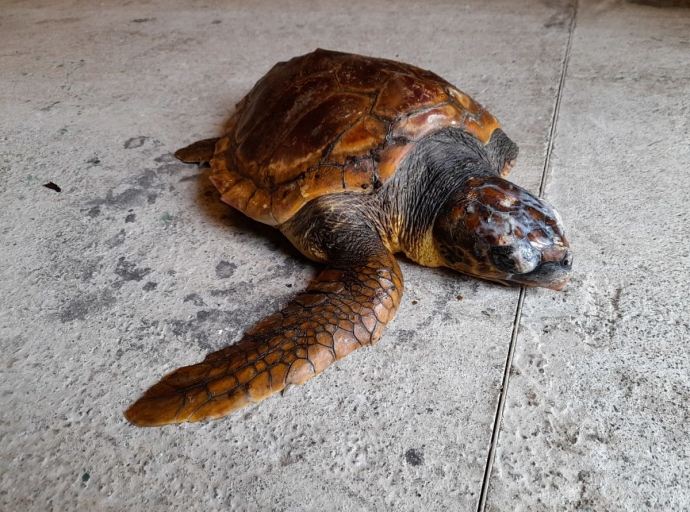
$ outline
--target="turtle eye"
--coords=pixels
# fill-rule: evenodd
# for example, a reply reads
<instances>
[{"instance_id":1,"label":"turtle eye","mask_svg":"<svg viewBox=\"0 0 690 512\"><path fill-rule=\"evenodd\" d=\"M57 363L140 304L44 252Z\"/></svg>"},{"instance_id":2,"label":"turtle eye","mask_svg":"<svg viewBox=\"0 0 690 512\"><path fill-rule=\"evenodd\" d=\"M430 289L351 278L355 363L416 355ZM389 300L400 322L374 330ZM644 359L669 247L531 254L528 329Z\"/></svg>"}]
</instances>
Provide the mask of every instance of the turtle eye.
<instances>
[{"instance_id":1,"label":"turtle eye","mask_svg":"<svg viewBox=\"0 0 690 512\"><path fill-rule=\"evenodd\" d=\"M495 266L498 269L508 273L517 273L517 268L513 254L513 249L509 246L500 246L498 247L493 247L490 251L490 257L492 262Z\"/></svg>"}]
</instances>

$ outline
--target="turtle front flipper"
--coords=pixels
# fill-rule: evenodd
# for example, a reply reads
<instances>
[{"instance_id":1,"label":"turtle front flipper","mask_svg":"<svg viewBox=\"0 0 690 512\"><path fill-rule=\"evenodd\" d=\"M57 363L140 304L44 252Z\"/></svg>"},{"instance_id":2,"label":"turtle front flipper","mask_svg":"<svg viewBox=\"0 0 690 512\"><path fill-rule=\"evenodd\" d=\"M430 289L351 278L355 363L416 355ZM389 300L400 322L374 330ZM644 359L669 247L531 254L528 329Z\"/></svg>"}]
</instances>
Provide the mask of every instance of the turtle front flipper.
<instances>
[{"instance_id":1,"label":"turtle front flipper","mask_svg":"<svg viewBox=\"0 0 690 512\"><path fill-rule=\"evenodd\" d=\"M499 127L493 132L489 141L486 147L487 154L495 170L501 177L505 178L511 171L515 164L519 151L518 147Z\"/></svg>"},{"instance_id":2,"label":"turtle front flipper","mask_svg":"<svg viewBox=\"0 0 690 512\"><path fill-rule=\"evenodd\" d=\"M387 324L394 316L402 295L402 276L395 258L384 248L374 254L332 264L316 278L305 291L297 296L281 311L265 319L249 330L237 344L209 354L202 363L177 369L151 388L125 412L127 419L138 426L161 426L166 424L220 418L282 390L289 384L299 385L321 372L335 361L357 349L377 342Z\"/></svg>"},{"instance_id":3,"label":"turtle front flipper","mask_svg":"<svg viewBox=\"0 0 690 512\"><path fill-rule=\"evenodd\" d=\"M184 148L177 150L174 154L175 157L185 163L197 163L202 164L210 162L214 155L216 143L221 139L218 138L212 138L210 139L200 140Z\"/></svg>"}]
</instances>

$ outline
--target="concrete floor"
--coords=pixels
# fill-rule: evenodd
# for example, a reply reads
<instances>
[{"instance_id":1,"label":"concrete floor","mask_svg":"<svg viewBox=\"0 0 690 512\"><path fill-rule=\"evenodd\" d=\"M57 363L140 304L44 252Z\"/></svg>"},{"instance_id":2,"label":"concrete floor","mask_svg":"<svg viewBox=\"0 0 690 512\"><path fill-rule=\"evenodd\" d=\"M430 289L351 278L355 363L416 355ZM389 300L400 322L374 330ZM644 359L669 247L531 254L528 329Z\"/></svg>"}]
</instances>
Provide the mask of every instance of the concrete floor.
<instances>
[{"instance_id":1,"label":"concrete floor","mask_svg":"<svg viewBox=\"0 0 690 512\"><path fill-rule=\"evenodd\" d=\"M302 1L281 8L268 1L202 2L192 8L182 1L106 2L8 0L0 8L0 262L0 510L393 510L513 511L522 510L689 510L690 494L689 220L686 190L690 184L690 9L663 9L615 1L530 1L464 2ZM123 409L163 375L235 340L244 330L283 304L318 271L279 235L222 205L204 172L175 162L170 153L188 142L218 134L234 105L273 63L320 47L400 59L437 72L490 108L522 150L511 179L534 191L539 190L559 93L561 99L544 193L563 215L575 257L575 275L565 292L508 289L403 262L407 291L397 317L376 347L356 352L307 384L221 421L156 429L136 429L124 420ZM51 181L63 188L60 194L42 186Z\"/></svg>"}]
</instances>

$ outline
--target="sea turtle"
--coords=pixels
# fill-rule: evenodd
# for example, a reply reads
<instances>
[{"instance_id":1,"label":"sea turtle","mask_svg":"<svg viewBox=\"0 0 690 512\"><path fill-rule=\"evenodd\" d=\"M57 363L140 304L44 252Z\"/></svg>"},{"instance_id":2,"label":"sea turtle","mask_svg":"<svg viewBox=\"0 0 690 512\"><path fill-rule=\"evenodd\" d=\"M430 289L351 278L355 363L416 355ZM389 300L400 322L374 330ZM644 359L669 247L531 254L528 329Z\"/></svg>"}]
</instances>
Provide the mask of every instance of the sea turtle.
<instances>
[{"instance_id":1,"label":"sea turtle","mask_svg":"<svg viewBox=\"0 0 690 512\"><path fill-rule=\"evenodd\" d=\"M164 377L125 412L128 420L142 427L219 418L292 385L299 385L356 349L376 343L400 304L404 282L394 254L401 253L423 266L442 266L492 281L562 289L569 277L572 258L559 215L542 199L503 179L512 166L519 150L500 128L497 120L470 97L430 71L394 61L321 50L276 64L240 102L222 137L198 142L174 154L184 162L211 162L211 180L222 194L222 200L255 220L277 227L307 258L328 265L314 281L279 312L254 325L238 343L211 354L200 364L180 368Z\"/></svg>"}]
</instances>

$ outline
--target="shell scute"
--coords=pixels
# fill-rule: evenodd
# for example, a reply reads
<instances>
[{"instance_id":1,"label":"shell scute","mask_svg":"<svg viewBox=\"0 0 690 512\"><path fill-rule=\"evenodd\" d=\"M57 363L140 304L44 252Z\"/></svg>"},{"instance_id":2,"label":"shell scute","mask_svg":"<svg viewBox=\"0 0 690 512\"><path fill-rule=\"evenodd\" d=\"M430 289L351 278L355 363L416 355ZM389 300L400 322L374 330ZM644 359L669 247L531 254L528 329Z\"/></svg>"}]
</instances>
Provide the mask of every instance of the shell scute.
<instances>
[{"instance_id":1,"label":"shell scute","mask_svg":"<svg viewBox=\"0 0 690 512\"><path fill-rule=\"evenodd\" d=\"M251 200L257 189L255 184L250 178L243 178L233 185L233 187L221 196L223 201L227 202L232 206L237 209L244 212L248 203Z\"/></svg>"},{"instance_id":2,"label":"shell scute","mask_svg":"<svg viewBox=\"0 0 690 512\"><path fill-rule=\"evenodd\" d=\"M402 141L395 144L388 145L379 152L378 174L381 181L385 181L393 175L402 161L415 146L415 143Z\"/></svg>"},{"instance_id":3,"label":"shell scute","mask_svg":"<svg viewBox=\"0 0 690 512\"><path fill-rule=\"evenodd\" d=\"M370 108L371 100L368 96L345 93L338 93L331 96L319 104L300 119L286 136L281 144L271 156L270 162L267 166L276 183L281 184L295 179L306 171L319 163L325 149L345 131L349 125L354 123Z\"/></svg>"},{"instance_id":4,"label":"shell scute","mask_svg":"<svg viewBox=\"0 0 690 512\"><path fill-rule=\"evenodd\" d=\"M449 125L461 127L464 120L465 114L452 104L446 104L441 106L435 107L421 111L408 117L403 118L395 122L391 127L390 137L394 139L404 139L417 141L429 134L439 130L439 126L444 127Z\"/></svg>"},{"instance_id":5,"label":"shell scute","mask_svg":"<svg viewBox=\"0 0 690 512\"><path fill-rule=\"evenodd\" d=\"M413 111L445 102L449 99L442 85L420 80L410 75L398 75L388 81L379 94L373 113L382 117L393 120L399 116L408 114Z\"/></svg>"},{"instance_id":6,"label":"shell scute","mask_svg":"<svg viewBox=\"0 0 690 512\"><path fill-rule=\"evenodd\" d=\"M329 162L343 164L350 160L365 156L375 149L379 147L382 139L386 136L386 126L382 121L371 116L366 116L348 130L335 145L330 152L327 158Z\"/></svg>"},{"instance_id":7,"label":"shell scute","mask_svg":"<svg viewBox=\"0 0 690 512\"><path fill-rule=\"evenodd\" d=\"M268 215L272 215L272 194L269 189L257 188L256 191L248 202L245 208L245 214L252 218L259 218Z\"/></svg>"},{"instance_id":8,"label":"shell scute","mask_svg":"<svg viewBox=\"0 0 690 512\"><path fill-rule=\"evenodd\" d=\"M365 192L373 190L376 174L375 165L373 159L362 159L352 164L343 172L345 187L346 190L360 190Z\"/></svg>"},{"instance_id":9,"label":"shell scute","mask_svg":"<svg viewBox=\"0 0 690 512\"><path fill-rule=\"evenodd\" d=\"M272 192L272 198L273 198L271 210L272 217L276 220L276 224L282 223L285 220L291 218L306 201L301 194L299 183L295 180L281 186ZM264 218L259 219L265 222Z\"/></svg>"},{"instance_id":10,"label":"shell scute","mask_svg":"<svg viewBox=\"0 0 690 512\"><path fill-rule=\"evenodd\" d=\"M379 91L382 83L385 83L391 76L391 71L384 68L375 59L349 58L343 62L335 71L335 76L341 89L345 91L352 91L368 93L375 93Z\"/></svg>"},{"instance_id":11,"label":"shell scute","mask_svg":"<svg viewBox=\"0 0 690 512\"><path fill-rule=\"evenodd\" d=\"M239 143L237 158L244 163L255 162L262 163L268 158L275 148L276 143L284 139L305 116L307 112L314 110L314 106L318 106L328 94L336 90L337 86L334 78L329 76L311 76L300 80L291 85L275 86L282 92L272 91L273 95L261 94L270 97L265 98L261 97L248 103L237 124L235 140Z\"/></svg>"},{"instance_id":12,"label":"shell scute","mask_svg":"<svg viewBox=\"0 0 690 512\"><path fill-rule=\"evenodd\" d=\"M339 188L343 189L343 169L335 166L324 165L317 167L298 179L299 186L302 197L308 201L312 199L328 193Z\"/></svg>"}]
</instances>

